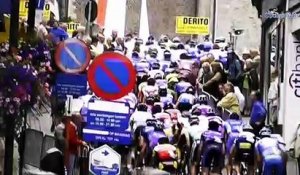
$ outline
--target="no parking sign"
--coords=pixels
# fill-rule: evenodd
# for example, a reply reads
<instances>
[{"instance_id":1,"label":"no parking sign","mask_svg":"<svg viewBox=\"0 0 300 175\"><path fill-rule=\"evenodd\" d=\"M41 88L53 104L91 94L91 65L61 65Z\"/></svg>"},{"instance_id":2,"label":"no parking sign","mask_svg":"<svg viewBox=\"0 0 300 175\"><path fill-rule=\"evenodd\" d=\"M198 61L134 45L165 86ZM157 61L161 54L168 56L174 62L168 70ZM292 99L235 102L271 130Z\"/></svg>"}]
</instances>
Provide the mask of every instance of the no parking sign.
<instances>
[{"instance_id":1,"label":"no parking sign","mask_svg":"<svg viewBox=\"0 0 300 175\"><path fill-rule=\"evenodd\" d=\"M90 87L97 96L102 98L106 100L115 100L121 98L129 93L134 89L136 81L136 72L134 67L129 59L125 56L118 53L111 52L102 54L95 58L94 62L90 66L87 74Z\"/></svg>"}]
</instances>

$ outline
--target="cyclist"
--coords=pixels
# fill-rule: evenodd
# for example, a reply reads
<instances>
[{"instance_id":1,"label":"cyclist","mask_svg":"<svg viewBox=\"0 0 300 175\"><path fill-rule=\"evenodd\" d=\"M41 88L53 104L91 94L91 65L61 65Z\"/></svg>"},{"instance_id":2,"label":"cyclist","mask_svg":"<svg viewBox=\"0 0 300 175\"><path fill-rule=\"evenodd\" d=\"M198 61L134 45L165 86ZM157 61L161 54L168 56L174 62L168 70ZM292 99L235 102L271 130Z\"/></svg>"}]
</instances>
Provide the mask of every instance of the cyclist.
<instances>
[{"instance_id":1,"label":"cyclist","mask_svg":"<svg viewBox=\"0 0 300 175\"><path fill-rule=\"evenodd\" d=\"M149 77L154 78L155 78L156 75L159 75L163 77L164 76L164 72L161 70L160 69L161 65L160 67L160 63L157 62L153 63L151 67L153 69L148 72Z\"/></svg>"},{"instance_id":2,"label":"cyclist","mask_svg":"<svg viewBox=\"0 0 300 175\"><path fill-rule=\"evenodd\" d=\"M240 119L239 115L236 113L232 113L231 115L230 113L229 119L225 121L224 126L224 136L226 143L226 156L229 157L232 146L234 143L235 139L239 136L240 132L242 132L244 123L242 119ZM231 166L227 165L227 170L229 174L231 170Z\"/></svg>"},{"instance_id":3,"label":"cyclist","mask_svg":"<svg viewBox=\"0 0 300 175\"><path fill-rule=\"evenodd\" d=\"M197 112L197 110L200 114L198 115L203 115L207 116L210 110L212 110L212 107L208 105L208 97L205 95L200 95L196 101L196 104L192 107L192 111Z\"/></svg>"},{"instance_id":4,"label":"cyclist","mask_svg":"<svg viewBox=\"0 0 300 175\"><path fill-rule=\"evenodd\" d=\"M235 140L233 145L232 146L228 160L228 164L231 168L234 164L234 169L236 170L237 174L240 174L240 166L241 162L244 162L248 164L248 171L250 174L254 174L254 153L256 137L253 133L253 128L248 124L247 124L243 126L243 130L238 136ZM234 158L234 162L232 161Z\"/></svg>"},{"instance_id":5,"label":"cyclist","mask_svg":"<svg viewBox=\"0 0 300 175\"><path fill-rule=\"evenodd\" d=\"M272 132L270 128L266 127L264 127L259 133L261 139L257 142L256 147L256 162L259 169L263 170L262 174L265 175L282 175L286 174L287 152L285 147L278 138L271 137Z\"/></svg>"},{"instance_id":6,"label":"cyclist","mask_svg":"<svg viewBox=\"0 0 300 175\"><path fill-rule=\"evenodd\" d=\"M134 133L136 132L137 128L144 128L142 127L146 126L146 121L153 118L152 114L148 112L148 106L145 104L140 104L137 106L137 110L131 115L130 120L130 125Z\"/></svg>"},{"instance_id":7,"label":"cyclist","mask_svg":"<svg viewBox=\"0 0 300 175\"><path fill-rule=\"evenodd\" d=\"M209 123L206 117L196 116L194 115L190 117L189 122L188 131L190 135L191 139L191 140L193 143L197 140L200 140L202 133L208 130L208 123Z\"/></svg>"},{"instance_id":8,"label":"cyclist","mask_svg":"<svg viewBox=\"0 0 300 175\"><path fill-rule=\"evenodd\" d=\"M173 99L174 99L172 95L169 93L168 92L167 87L165 86L163 86L159 88L160 103L161 101L164 105L169 103L173 103Z\"/></svg>"},{"instance_id":9,"label":"cyclist","mask_svg":"<svg viewBox=\"0 0 300 175\"><path fill-rule=\"evenodd\" d=\"M195 101L195 89L191 86L187 88L185 93L183 93L179 96L176 106L176 108L180 110L181 111L187 111L191 109Z\"/></svg>"},{"instance_id":10,"label":"cyclist","mask_svg":"<svg viewBox=\"0 0 300 175\"><path fill-rule=\"evenodd\" d=\"M183 76L179 77L179 79L180 81L176 84L175 89L175 93L176 91L177 95L179 95L185 92L186 92L187 89L192 86L188 81L188 78L186 76Z\"/></svg>"},{"instance_id":11,"label":"cyclist","mask_svg":"<svg viewBox=\"0 0 300 175\"><path fill-rule=\"evenodd\" d=\"M224 159L223 156L225 152L225 146L223 140L223 134L218 131L219 129L220 124L219 120L211 120L208 126L208 130L203 133L201 137L199 146L195 147L196 152L192 152L192 159L191 174L194 175L198 174L198 169L200 161L201 161L202 170L202 174L205 175L216 173L214 174L220 174L222 169L222 163ZM213 165L213 166L211 170L211 165Z\"/></svg>"},{"instance_id":12,"label":"cyclist","mask_svg":"<svg viewBox=\"0 0 300 175\"><path fill-rule=\"evenodd\" d=\"M178 156L177 152L177 148L171 144L170 143L168 139L169 138L160 138L158 141L158 145L154 147L153 154L153 158L154 166L157 167L162 170L171 166L172 168L177 169L178 167L177 162ZM169 162L172 162L172 164L169 164Z\"/></svg>"},{"instance_id":13,"label":"cyclist","mask_svg":"<svg viewBox=\"0 0 300 175\"><path fill-rule=\"evenodd\" d=\"M147 80L147 84L142 90L144 98L145 97L158 95L158 88L155 83L156 83L155 79L154 78L150 78Z\"/></svg>"}]
</instances>

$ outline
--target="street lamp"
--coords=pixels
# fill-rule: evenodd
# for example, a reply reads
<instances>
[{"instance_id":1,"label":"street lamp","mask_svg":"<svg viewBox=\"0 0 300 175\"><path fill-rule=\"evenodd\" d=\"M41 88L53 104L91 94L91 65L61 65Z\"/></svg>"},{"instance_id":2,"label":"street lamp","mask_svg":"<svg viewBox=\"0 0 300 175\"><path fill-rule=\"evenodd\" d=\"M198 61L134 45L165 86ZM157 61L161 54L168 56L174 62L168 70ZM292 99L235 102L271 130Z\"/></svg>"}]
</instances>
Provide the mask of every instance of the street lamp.
<instances>
[{"instance_id":1,"label":"street lamp","mask_svg":"<svg viewBox=\"0 0 300 175\"><path fill-rule=\"evenodd\" d=\"M237 37L243 34L244 33L244 29L237 29L233 28L232 31L233 32L229 32L230 40L231 45L234 50L236 49Z\"/></svg>"}]
</instances>

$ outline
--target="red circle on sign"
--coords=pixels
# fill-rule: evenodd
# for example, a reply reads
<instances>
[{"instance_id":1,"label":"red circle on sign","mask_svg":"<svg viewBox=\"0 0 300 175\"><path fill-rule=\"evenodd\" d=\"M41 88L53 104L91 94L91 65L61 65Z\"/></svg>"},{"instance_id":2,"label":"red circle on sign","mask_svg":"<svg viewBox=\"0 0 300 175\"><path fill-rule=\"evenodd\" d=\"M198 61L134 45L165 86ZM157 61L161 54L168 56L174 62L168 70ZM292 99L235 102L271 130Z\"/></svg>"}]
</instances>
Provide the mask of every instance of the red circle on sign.
<instances>
[{"instance_id":1,"label":"red circle on sign","mask_svg":"<svg viewBox=\"0 0 300 175\"><path fill-rule=\"evenodd\" d=\"M70 73L75 74L80 73L84 71L85 71L89 64L91 59L91 54L89 49L84 42L81 41L77 39L71 38L61 42L60 42L56 49L54 57L56 65L57 65L60 70L66 73ZM77 44L82 46L85 51L86 55L86 62L80 67L76 69L66 69L64 65L62 63L61 58L61 54L63 50L63 49L67 46L65 45L69 43L77 43Z\"/></svg>"},{"instance_id":2,"label":"red circle on sign","mask_svg":"<svg viewBox=\"0 0 300 175\"><path fill-rule=\"evenodd\" d=\"M125 56L118 53L112 52L107 52L96 57L92 63L89 67L87 74L88 82L91 89L95 94L97 96L102 98L106 100L114 100L119 99L123 97L129 93L134 89L136 82L136 72L134 67L129 59ZM124 64L124 65L127 69L129 74L128 77L129 77L129 81L127 86L122 86L122 88L120 88L120 92L112 94L104 91L97 85L96 80L96 71L99 67L108 69L105 65L105 61L106 61L109 60L119 61ZM112 80L113 78L109 75L107 70L104 70L108 75Z\"/></svg>"}]
</instances>

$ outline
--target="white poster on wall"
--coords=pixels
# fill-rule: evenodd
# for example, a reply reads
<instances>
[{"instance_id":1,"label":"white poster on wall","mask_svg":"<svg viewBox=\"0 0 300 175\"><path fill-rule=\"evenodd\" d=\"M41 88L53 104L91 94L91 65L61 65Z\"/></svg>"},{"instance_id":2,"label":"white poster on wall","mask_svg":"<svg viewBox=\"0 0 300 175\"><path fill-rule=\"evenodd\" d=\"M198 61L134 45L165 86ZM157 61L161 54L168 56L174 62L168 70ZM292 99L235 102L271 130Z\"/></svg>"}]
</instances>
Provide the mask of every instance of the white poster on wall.
<instances>
[{"instance_id":1,"label":"white poster on wall","mask_svg":"<svg viewBox=\"0 0 300 175\"><path fill-rule=\"evenodd\" d=\"M284 67L284 72L283 93L281 98L281 102L283 107L283 136L288 148L290 147L297 127L300 122L300 41L294 37L290 32L287 36L288 38L288 44L286 48L287 53L285 58Z\"/></svg>"}]
</instances>

